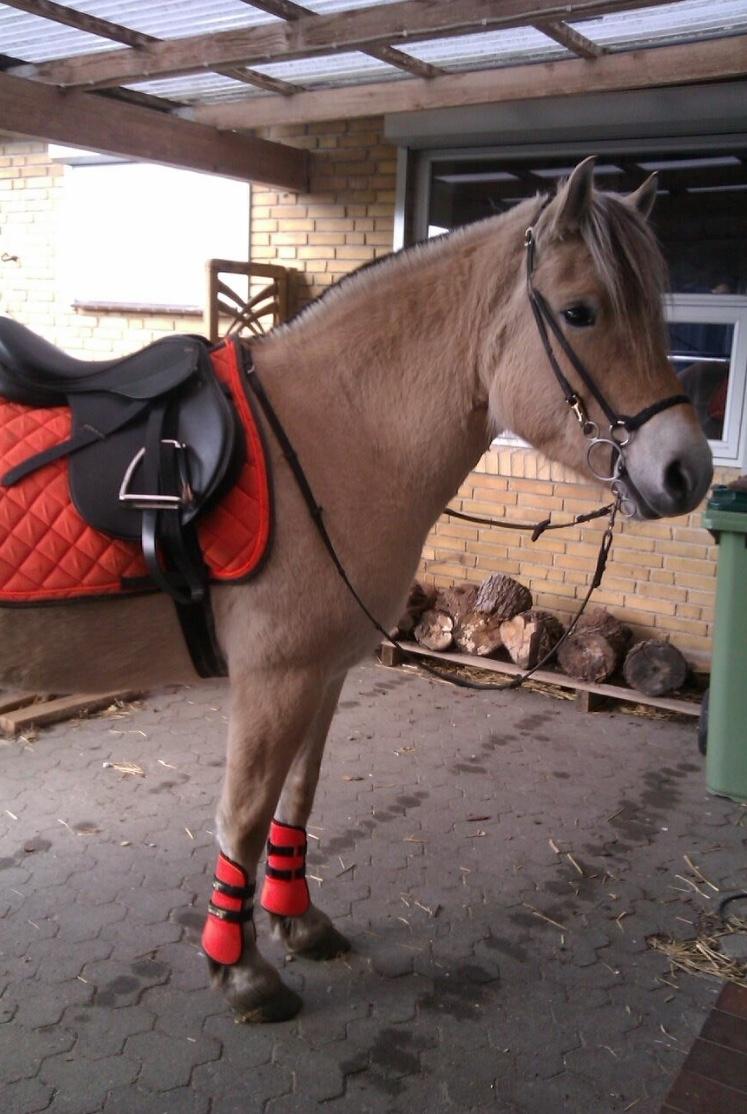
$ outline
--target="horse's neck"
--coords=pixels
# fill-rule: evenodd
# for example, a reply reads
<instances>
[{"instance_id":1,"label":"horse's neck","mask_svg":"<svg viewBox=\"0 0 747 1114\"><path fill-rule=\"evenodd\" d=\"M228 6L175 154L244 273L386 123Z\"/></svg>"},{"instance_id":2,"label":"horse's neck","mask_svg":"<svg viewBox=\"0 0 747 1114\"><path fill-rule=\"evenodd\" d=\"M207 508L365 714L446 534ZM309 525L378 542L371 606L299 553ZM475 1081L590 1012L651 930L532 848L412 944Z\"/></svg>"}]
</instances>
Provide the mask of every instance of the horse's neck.
<instances>
[{"instance_id":1,"label":"horse's neck","mask_svg":"<svg viewBox=\"0 0 747 1114\"><path fill-rule=\"evenodd\" d=\"M267 371L269 391L275 391L290 424L298 430L309 423L330 451L367 456L395 480L404 497L421 499L424 515L432 520L488 445L489 435L485 376L480 374L487 332L501 309L501 267L514 278L522 221L512 214L382 264L348 281L302 314L298 321L272 335L257 351L259 372Z\"/></svg>"}]
</instances>

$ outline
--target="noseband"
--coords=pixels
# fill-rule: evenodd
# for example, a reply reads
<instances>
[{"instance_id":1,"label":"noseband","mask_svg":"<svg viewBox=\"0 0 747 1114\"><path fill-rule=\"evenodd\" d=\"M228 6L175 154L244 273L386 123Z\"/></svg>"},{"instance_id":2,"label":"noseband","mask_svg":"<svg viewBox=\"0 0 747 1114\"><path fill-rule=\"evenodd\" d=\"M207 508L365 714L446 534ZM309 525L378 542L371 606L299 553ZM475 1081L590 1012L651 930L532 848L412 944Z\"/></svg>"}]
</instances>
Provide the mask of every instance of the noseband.
<instances>
[{"instance_id":1,"label":"noseband","mask_svg":"<svg viewBox=\"0 0 747 1114\"><path fill-rule=\"evenodd\" d=\"M571 410L588 442L586 457L588 468L599 481L610 483L612 492L620 502L621 511L627 515L636 512L621 482L626 471L624 450L630 443L635 432L656 415L674 406L691 402L686 394L678 394L660 400L632 415L619 414L610 403L564 334L547 301L533 283L536 258L536 242L534 226L529 226L525 233L527 293L539 334L551 367ZM550 332L556 340L589 393L599 405L609 424L607 436L601 435L598 423L589 418L586 406L581 396L574 390L560 366L552 347ZM609 471L605 472L595 465L594 458L601 450L610 452ZM537 216L541 214L550 199L546 198Z\"/></svg>"}]
</instances>

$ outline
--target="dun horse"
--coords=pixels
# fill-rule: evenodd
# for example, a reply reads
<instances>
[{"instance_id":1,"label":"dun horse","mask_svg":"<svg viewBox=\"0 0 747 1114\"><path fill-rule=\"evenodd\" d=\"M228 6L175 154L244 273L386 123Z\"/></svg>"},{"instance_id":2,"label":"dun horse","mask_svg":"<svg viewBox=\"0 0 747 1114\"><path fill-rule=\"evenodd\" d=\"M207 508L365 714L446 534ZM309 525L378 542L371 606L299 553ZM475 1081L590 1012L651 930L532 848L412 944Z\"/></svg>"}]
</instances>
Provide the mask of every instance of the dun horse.
<instances>
[{"instance_id":1,"label":"dun horse","mask_svg":"<svg viewBox=\"0 0 747 1114\"><path fill-rule=\"evenodd\" d=\"M602 453L625 454L620 492L644 519L687 513L700 502L712 477L709 447L667 361L661 304L665 267L646 221L656 190L651 179L627 198L593 190L593 160L586 160L552 198L527 200L509 211L388 259L351 277L253 347L254 364L268 397L298 453L340 560L370 612L384 625L397 621L428 530L497 432L508 428L550 457L589 475L588 442L602 429ZM257 948L250 903L259 860L271 832L263 904L271 910L274 929L290 952L317 959L340 954L348 943L310 900L303 873L305 838L327 733L345 674L377 642L377 632L346 589L326 552L275 435L265 430L274 484L274 537L269 559L251 583L213 589L214 622L230 674L230 717L225 780L217 814L218 870L204 941L214 978L238 1013L247 1020L281 1020L294 1016L301 1003ZM0 680L6 685L62 691L155 685L196 679L169 598L146 596L71 607L4 609L0 612Z\"/></svg>"}]
</instances>

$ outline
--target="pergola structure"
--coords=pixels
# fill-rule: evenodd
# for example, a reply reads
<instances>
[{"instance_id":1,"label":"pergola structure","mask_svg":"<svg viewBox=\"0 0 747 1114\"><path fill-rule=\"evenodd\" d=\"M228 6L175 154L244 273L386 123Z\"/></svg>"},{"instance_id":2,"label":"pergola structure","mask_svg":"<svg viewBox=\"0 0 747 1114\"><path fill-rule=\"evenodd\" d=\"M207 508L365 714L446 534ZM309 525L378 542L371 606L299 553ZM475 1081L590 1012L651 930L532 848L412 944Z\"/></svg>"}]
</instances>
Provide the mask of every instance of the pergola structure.
<instances>
[{"instance_id":1,"label":"pergola structure","mask_svg":"<svg viewBox=\"0 0 747 1114\"><path fill-rule=\"evenodd\" d=\"M260 139L250 132L264 126L603 91L656 87L732 79L747 76L747 2L684 0L666 5L649 0L363 0L310 0L304 5L286 0L184 0L180 4L136 3L132 0L79 0L74 6L45 0L8 0L0 6L0 131L301 190L307 182L309 154L285 144Z\"/></svg>"}]
</instances>

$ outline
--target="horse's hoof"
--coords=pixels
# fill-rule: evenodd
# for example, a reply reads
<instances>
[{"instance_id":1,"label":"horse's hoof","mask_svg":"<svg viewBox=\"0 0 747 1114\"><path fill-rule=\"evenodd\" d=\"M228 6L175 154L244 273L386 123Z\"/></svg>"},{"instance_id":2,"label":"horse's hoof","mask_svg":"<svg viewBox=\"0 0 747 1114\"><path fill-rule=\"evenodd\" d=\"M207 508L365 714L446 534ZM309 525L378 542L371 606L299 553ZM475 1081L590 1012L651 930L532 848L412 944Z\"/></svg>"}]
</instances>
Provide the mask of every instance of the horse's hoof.
<instances>
[{"instance_id":1,"label":"horse's hoof","mask_svg":"<svg viewBox=\"0 0 747 1114\"><path fill-rule=\"evenodd\" d=\"M348 939L330 924L321 935L307 943L292 950L293 955L317 961L324 961L334 959L351 951L351 945Z\"/></svg>"},{"instance_id":2,"label":"horse's hoof","mask_svg":"<svg viewBox=\"0 0 747 1114\"><path fill-rule=\"evenodd\" d=\"M276 992L269 998L250 1009L242 1009L239 1003L234 1005L237 1022L251 1024L277 1023L290 1020L297 1015L302 1005L302 998L288 987L281 983Z\"/></svg>"}]
</instances>

